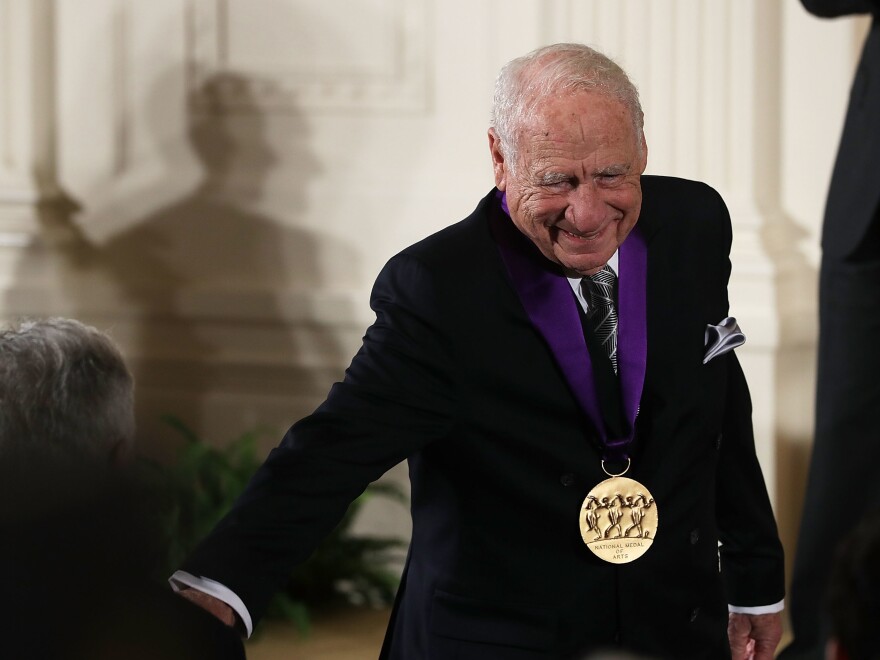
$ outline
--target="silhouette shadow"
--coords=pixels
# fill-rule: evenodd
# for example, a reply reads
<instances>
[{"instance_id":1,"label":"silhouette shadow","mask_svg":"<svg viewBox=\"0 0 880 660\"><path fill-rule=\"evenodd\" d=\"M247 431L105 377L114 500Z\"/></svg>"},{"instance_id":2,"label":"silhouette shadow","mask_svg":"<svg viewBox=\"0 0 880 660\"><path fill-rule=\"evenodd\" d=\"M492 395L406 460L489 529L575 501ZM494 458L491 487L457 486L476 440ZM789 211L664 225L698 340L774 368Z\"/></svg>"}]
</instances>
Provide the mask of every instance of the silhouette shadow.
<instances>
[{"instance_id":1,"label":"silhouette shadow","mask_svg":"<svg viewBox=\"0 0 880 660\"><path fill-rule=\"evenodd\" d=\"M164 161L160 176L82 224L67 219L64 239L55 247L70 274L61 284L70 314L105 328L108 320L93 317L112 304L95 305L95 296L108 296L120 304L120 315L112 314L113 332L124 348L135 378L139 452L166 461L183 441L160 417L175 415L211 443L222 446L237 435L260 425L272 428L260 448L266 452L297 417L310 411L292 407L268 420L259 395L305 400L318 398L342 370L309 366L319 352L321 365L340 365L347 357L333 335L309 317L307 305L292 315L282 296L320 288L319 242L313 234L293 226L306 210L305 185L319 170L308 143L309 128L304 118L290 110L285 117L290 134L285 141L285 157L294 159L299 175L288 180L285 196L298 202L282 221L257 210L268 176L278 159L267 138L267 122L250 90L260 86L236 74L210 77L196 93L202 104L190 108L187 139L202 172L195 187L139 217L126 216L125 205L137 210L181 187L180 144L162 137L161 123L168 118L168 104L180 96L171 92L180 72L170 71L158 78L149 100L148 119ZM221 91L237 93L235 114L220 105Z\"/></svg>"}]
</instances>

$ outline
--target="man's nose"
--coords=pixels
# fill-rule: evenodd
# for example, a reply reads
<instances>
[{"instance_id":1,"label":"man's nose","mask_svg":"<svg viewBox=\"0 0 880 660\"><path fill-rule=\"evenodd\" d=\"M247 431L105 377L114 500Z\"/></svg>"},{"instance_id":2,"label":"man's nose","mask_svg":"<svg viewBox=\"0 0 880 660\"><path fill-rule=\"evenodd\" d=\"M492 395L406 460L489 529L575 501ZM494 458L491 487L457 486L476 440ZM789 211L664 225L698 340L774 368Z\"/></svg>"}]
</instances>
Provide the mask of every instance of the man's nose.
<instances>
[{"instance_id":1,"label":"man's nose","mask_svg":"<svg viewBox=\"0 0 880 660\"><path fill-rule=\"evenodd\" d=\"M579 231L589 231L595 227L597 221L601 221L604 205L593 181L581 182L570 192L565 215L566 220Z\"/></svg>"}]
</instances>

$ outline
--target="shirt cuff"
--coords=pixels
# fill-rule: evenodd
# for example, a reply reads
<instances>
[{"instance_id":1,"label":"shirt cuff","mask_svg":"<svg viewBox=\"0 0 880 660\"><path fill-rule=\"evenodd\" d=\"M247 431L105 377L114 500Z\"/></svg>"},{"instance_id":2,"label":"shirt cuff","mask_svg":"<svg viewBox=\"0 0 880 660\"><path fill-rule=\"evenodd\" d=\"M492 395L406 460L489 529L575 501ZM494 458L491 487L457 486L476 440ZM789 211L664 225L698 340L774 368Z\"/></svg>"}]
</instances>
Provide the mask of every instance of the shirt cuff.
<instances>
[{"instance_id":1,"label":"shirt cuff","mask_svg":"<svg viewBox=\"0 0 880 660\"><path fill-rule=\"evenodd\" d=\"M781 612L784 608L784 599L772 605L747 607L731 605L728 605L728 609L729 613L738 613L750 615L771 614Z\"/></svg>"},{"instance_id":2,"label":"shirt cuff","mask_svg":"<svg viewBox=\"0 0 880 660\"><path fill-rule=\"evenodd\" d=\"M242 600L232 591L227 587L220 583L205 577L197 577L185 571L177 570L169 579L169 583L175 592L181 591L183 587L191 588L215 597L225 603L233 609L242 621L248 638L252 635L253 625L251 617Z\"/></svg>"}]
</instances>

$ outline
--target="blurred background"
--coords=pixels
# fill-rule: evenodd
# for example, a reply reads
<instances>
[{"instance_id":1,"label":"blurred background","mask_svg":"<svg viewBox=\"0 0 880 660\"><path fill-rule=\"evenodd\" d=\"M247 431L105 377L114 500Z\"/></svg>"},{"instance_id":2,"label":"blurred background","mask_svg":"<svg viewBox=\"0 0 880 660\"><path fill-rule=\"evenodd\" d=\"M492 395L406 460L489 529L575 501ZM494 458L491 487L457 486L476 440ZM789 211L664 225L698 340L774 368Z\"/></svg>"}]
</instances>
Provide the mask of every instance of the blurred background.
<instances>
[{"instance_id":1,"label":"blurred background","mask_svg":"<svg viewBox=\"0 0 880 660\"><path fill-rule=\"evenodd\" d=\"M759 451L789 557L793 555L812 432L820 221L854 67L867 23L858 19L823 22L806 14L797 0L271 0L0 0L0 319L62 314L106 330L122 347L137 381L138 447L154 461L173 461L185 439L168 415L215 448L259 428L257 454L264 456L290 424L313 409L345 369L372 317L367 301L372 282L386 260L406 245L467 215L493 184L486 135L494 76L504 61L556 40L587 42L612 56L628 71L643 95L650 172L700 179L721 191L735 223L730 307L749 339L739 353L752 389ZM408 511L392 498L374 498L364 504L353 530L407 538ZM405 487L406 467L399 465L383 479ZM366 627L382 629L381 614Z\"/></svg>"}]
</instances>

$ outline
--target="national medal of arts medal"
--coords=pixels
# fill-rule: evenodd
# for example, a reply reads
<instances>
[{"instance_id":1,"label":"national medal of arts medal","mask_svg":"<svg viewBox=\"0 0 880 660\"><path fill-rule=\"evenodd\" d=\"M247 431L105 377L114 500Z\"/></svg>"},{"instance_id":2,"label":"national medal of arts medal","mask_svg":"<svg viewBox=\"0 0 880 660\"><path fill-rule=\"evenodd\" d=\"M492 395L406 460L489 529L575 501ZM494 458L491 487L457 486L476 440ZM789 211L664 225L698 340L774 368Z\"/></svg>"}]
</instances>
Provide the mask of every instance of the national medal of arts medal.
<instances>
[{"instance_id":1,"label":"national medal of arts medal","mask_svg":"<svg viewBox=\"0 0 880 660\"><path fill-rule=\"evenodd\" d=\"M602 560L616 564L629 563L641 557L652 545L658 529L658 515L657 504L648 489L636 480L623 477L622 473L611 477L596 485L587 495L580 510L579 525L583 541L592 552Z\"/></svg>"}]
</instances>

